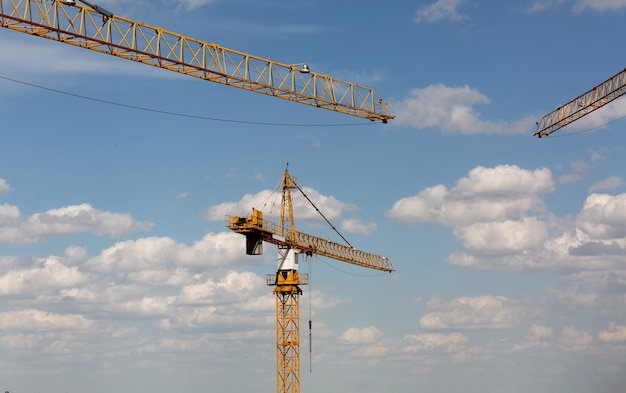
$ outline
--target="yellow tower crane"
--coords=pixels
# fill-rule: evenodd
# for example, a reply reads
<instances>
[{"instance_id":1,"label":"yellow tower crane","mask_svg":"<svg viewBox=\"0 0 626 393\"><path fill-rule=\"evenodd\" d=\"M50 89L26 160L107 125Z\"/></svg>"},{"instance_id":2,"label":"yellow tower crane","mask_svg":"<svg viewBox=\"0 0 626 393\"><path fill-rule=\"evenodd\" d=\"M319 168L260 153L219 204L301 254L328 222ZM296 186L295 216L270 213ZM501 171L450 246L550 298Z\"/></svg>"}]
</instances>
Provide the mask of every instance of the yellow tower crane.
<instances>
[{"instance_id":1,"label":"yellow tower crane","mask_svg":"<svg viewBox=\"0 0 626 393\"><path fill-rule=\"evenodd\" d=\"M620 97L626 92L626 68L605 81L546 115L537 123L537 129L534 135L540 138L549 135L563 127L598 109Z\"/></svg>"},{"instance_id":2,"label":"yellow tower crane","mask_svg":"<svg viewBox=\"0 0 626 393\"><path fill-rule=\"evenodd\" d=\"M386 103L370 88L332 78L327 75L312 72L306 64L284 64L222 47L214 43L205 42L119 16L99 6L84 0L0 0L0 26L13 30L57 41L214 82L350 115L385 123L394 117L389 112Z\"/></svg>"},{"instance_id":3,"label":"yellow tower crane","mask_svg":"<svg viewBox=\"0 0 626 393\"><path fill-rule=\"evenodd\" d=\"M253 209L252 215L247 217L227 216L227 227L237 233L245 235L247 255L258 255L262 253L263 242L274 244L278 246L278 269L276 274L268 274L267 279L267 286L274 286L273 292L276 299L276 374L277 393L300 393L300 332L299 297L302 292L299 285L308 285L308 274L298 272L298 254L304 254L309 256L318 255L376 270L390 272L394 270L388 258L358 250L346 241L346 245L297 231L294 227L294 219L291 190L296 189L319 211L298 185L296 180L286 169L282 178L282 196L280 212L280 220L278 224L265 220L261 211Z\"/></svg>"}]
</instances>

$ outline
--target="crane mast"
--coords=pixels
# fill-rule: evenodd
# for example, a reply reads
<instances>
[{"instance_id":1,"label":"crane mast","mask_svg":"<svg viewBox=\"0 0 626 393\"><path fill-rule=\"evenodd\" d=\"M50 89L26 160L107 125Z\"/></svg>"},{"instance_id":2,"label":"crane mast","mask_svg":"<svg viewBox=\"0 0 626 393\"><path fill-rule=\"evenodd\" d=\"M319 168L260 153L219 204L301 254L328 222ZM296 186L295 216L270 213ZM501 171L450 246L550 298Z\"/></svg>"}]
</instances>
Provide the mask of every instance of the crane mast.
<instances>
[{"instance_id":1,"label":"crane mast","mask_svg":"<svg viewBox=\"0 0 626 393\"><path fill-rule=\"evenodd\" d=\"M80 5L74 0L0 0L0 26L13 30L57 41L210 81L362 118L385 123L394 116L389 113L386 103L376 95L373 89L337 79L310 70L307 64L286 64L266 59L199 40L116 15L99 6L80 0L84 5Z\"/></svg>"},{"instance_id":2,"label":"crane mast","mask_svg":"<svg viewBox=\"0 0 626 393\"><path fill-rule=\"evenodd\" d=\"M546 115L537 123L537 129L534 135L540 138L548 135L613 101L622 96L626 91L626 68L605 81Z\"/></svg>"},{"instance_id":3,"label":"crane mast","mask_svg":"<svg viewBox=\"0 0 626 393\"><path fill-rule=\"evenodd\" d=\"M227 227L237 233L245 235L247 254L258 255L262 253L262 243L267 242L278 246L278 268L276 274L267 274L267 286L274 286L273 292L276 300L276 371L277 393L300 393L300 333L299 296L303 293L299 286L308 284L308 274L298 272L298 259L301 254L308 256L319 255L345 262L381 271L390 272L394 270L388 258L358 250L354 247L341 244L295 230L291 189L298 189L297 180L285 170L282 181L282 197L279 224L264 220L261 211L253 209L251 217L227 216L226 221Z\"/></svg>"}]
</instances>

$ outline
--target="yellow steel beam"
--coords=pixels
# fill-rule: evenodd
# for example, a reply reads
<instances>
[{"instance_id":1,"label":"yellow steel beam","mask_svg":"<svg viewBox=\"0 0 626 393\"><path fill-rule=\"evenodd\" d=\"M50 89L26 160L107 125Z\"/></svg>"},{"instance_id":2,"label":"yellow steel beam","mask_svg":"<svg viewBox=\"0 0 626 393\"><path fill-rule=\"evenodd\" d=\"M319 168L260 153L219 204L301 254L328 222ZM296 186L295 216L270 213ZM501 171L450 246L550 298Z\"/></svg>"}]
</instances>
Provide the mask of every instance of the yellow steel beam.
<instances>
[{"instance_id":1,"label":"yellow steel beam","mask_svg":"<svg viewBox=\"0 0 626 393\"><path fill-rule=\"evenodd\" d=\"M626 91L626 68L615 75L590 90L544 116L537 124L537 130L534 135L540 138L548 135L592 112L598 109L623 95Z\"/></svg>"},{"instance_id":2,"label":"yellow steel beam","mask_svg":"<svg viewBox=\"0 0 626 393\"><path fill-rule=\"evenodd\" d=\"M260 211L254 210L253 215L248 217L228 216L226 222L227 227L235 232L274 244L298 249L308 254L316 254L349 263L381 271L392 272L394 269L389 259L383 256L365 252L349 246L331 241L327 239L296 231L282 234L278 224L263 219Z\"/></svg>"},{"instance_id":3,"label":"yellow steel beam","mask_svg":"<svg viewBox=\"0 0 626 393\"><path fill-rule=\"evenodd\" d=\"M216 44L205 42L119 16L107 12L61 0L0 0L0 26L10 29L142 63L210 81L375 121L386 122L394 117L389 112L386 104L376 94L373 89L310 71L302 66L281 63L222 47Z\"/></svg>"}]
</instances>

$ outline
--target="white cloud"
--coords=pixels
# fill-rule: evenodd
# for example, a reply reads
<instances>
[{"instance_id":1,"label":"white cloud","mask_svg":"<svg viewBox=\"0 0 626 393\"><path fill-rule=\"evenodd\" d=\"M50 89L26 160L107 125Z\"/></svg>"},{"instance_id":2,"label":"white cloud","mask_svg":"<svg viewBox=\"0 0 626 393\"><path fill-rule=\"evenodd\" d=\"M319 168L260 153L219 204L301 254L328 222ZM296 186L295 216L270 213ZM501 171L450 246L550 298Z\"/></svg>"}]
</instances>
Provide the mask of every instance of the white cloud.
<instances>
[{"instance_id":1,"label":"white cloud","mask_svg":"<svg viewBox=\"0 0 626 393\"><path fill-rule=\"evenodd\" d=\"M374 222L364 222L357 218L351 218L343 221L341 225L341 229L349 233L354 233L364 235L369 235L377 230L377 224Z\"/></svg>"},{"instance_id":2,"label":"white cloud","mask_svg":"<svg viewBox=\"0 0 626 393\"><path fill-rule=\"evenodd\" d=\"M614 196L606 194L597 194L595 193L588 196L584 203L583 208L577 217L576 222L579 229L591 240L601 240L624 239L626 236L626 194L622 194Z\"/></svg>"},{"instance_id":3,"label":"white cloud","mask_svg":"<svg viewBox=\"0 0 626 393\"><path fill-rule=\"evenodd\" d=\"M444 20L456 21L468 18L457 10L461 4L465 2L465 0L436 0L434 3L420 7L417 13L415 20L416 23L427 22L436 22Z\"/></svg>"},{"instance_id":4,"label":"white cloud","mask_svg":"<svg viewBox=\"0 0 626 393\"><path fill-rule=\"evenodd\" d=\"M259 258L244 258L245 250L244 237L233 232L222 232L215 234L210 232L200 240L190 245L179 243L168 237L150 237L120 242L107 249L103 250L98 256L89 259L86 265L95 271L107 272L105 271L127 273L145 271L153 271L174 264L190 267L225 266L231 266L234 262L241 261L247 263L264 261Z\"/></svg>"},{"instance_id":5,"label":"white cloud","mask_svg":"<svg viewBox=\"0 0 626 393\"><path fill-rule=\"evenodd\" d=\"M15 222L19 215L19 211L14 207L5 205L0 211L0 216L4 216L3 221L9 221L16 226L0 226L0 242L15 243L33 243L38 241L42 238L75 234L80 233L92 233L101 236L105 235L116 237L137 231L148 230L152 227L152 223L136 221L130 214L108 212L95 209L87 203L79 205L75 205L49 210L43 213L36 213L19 223Z\"/></svg>"},{"instance_id":6,"label":"white cloud","mask_svg":"<svg viewBox=\"0 0 626 393\"><path fill-rule=\"evenodd\" d=\"M183 192L176 194L174 197L174 199L187 199L187 198L189 194L188 192Z\"/></svg>"},{"instance_id":7,"label":"white cloud","mask_svg":"<svg viewBox=\"0 0 626 393\"><path fill-rule=\"evenodd\" d=\"M226 275L217 279L211 277L204 281L199 283L185 286L182 288L176 302L182 305L216 305L241 301L249 298L265 291L266 287L265 280L255 274L248 272L241 272L229 271Z\"/></svg>"},{"instance_id":8,"label":"white cloud","mask_svg":"<svg viewBox=\"0 0 626 393\"><path fill-rule=\"evenodd\" d=\"M170 312L171 306L175 299L175 296L144 296L140 298L108 303L106 307L107 311L112 312L117 316L131 316L138 319L145 318L160 318L166 316Z\"/></svg>"},{"instance_id":9,"label":"white cloud","mask_svg":"<svg viewBox=\"0 0 626 393\"><path fill-rule=\"evenodd\" d=\"M390 217L405 223L422 222L437 222L447 225L468 225L479 222L500 221L519 219L523 213L532 210L543 210L543 204L536 194L552 192L554 185L550 170L545 168L532 171L525 170L513 165L503 165L492 168L477 167L470 171L468 177L458 180L456 186L449 190L443 184L425 189L416 196L404 198L394 203L392 209L386 214Z\"/></svg>"},{"instance_id":10,"label":"white cloud","mask_svg":"<svg viewBox=\"0 0 626 393\"><path fill-rule=\"evenodd\" d=\"M272 192L268 190L264 190L254 194L245 194L240 201L234 202L227 202L210 207L204 216L209 220L214 221L223 221L227 215L244 216L250 215L253 208L259 210L267 211L272 210L272 216L264 216L264 219L272 219L277 221L277 215L279 214L281 194ZM331 196L327 196L320 193L316 190L308 187L302 187L303 191L313 202L322 213L330 220L340 217L344 212L356 210L356 206L351 204L344 203ZM324 220L307 199L305 198L298 191L292 193L292 200L294 215L295 218L301 220Z\"/></svg>"},{"instance_id":11,"label":"white cloud","mask_svg":"<svg viewBox=\"0 0 626 393\"><path fill-rule=\"evenodd\" d=\"M556 299L560 302L570 307L575 306L591 306L595 304L598 298L598 294L589 292L582 292L577 288L575 289L562 290L554 289L548 289L547 292Z\"/></svg>"},{"instance_id":12,"label":"white cloud","mask_svg":"<svg viewBox=\"0 0 626 393\"><path fill-rule=\"evenodd\" d=\"M373 326L362 328L350 328L345 331L341 336L341 341L348 342L354 344L371 344L377 341L381 338L383 334L377 328Z\"/></svg>"},{"instance_id":13,"label":"white cloud","mask_svg":"<svg viewBox=\"0 0 626 393\"><path fill-rule=\"evenodd\" d=\"M551 8L555 8L570 0L540 0L534 2L528 7L527 12L532 13L534 13L544 11Z\"/></svg>"},{"instance_id":14,"label":"white cloud","mask_svg":"<svg viewBox=\"0 0 626 393\"><path fill-rule=\"evenodd\" d=\"M442 84L438 84L411 90L408 97L400 101L390 101L389 106L396 117L393 122L394 125L406 125L419 129L433 127L438 127L445 133L477 134L482 133L504 133L515 134L528 132L528 124L535 124L531 116L510 124L502 122L493 122L482 120L474 107L480 104L486 104L490 102L487 96L468 86L456 87L449 87Z\"/></svg>"},{"instance_id":15,"label":"white cloud","mask_svg":"<svg viewBox=\"0 0 626 393\"><path fill-rule=\"evenodd\" d=\"M587 349L594 341L592 336L588 332L574 328L574 327L569 326L563 328L560 335L559 339L559 343L562 350L569 351L583 351Z\"/></svg>"},{"instance_id":16,"label":"white cloud","mask_svg":"<svg viewBox=\"0 0 626 393\"><path fill-rule=\"evenodd\" d=\"M9 194L12 190L11 186L8 183L5 179L0 178L0 195L5 195Z\"/></svg>"},{"instance_id":17,"label":"white cloud","mask_svg":"<svg viewBox=\"0 0 626 393\"><path fill-rule=\"evenodd\" d=\"M216 0L176 0L175 3L179 4L179 6L189 11L193 10L206 5L212 4L216 2Z\"/></svg>"},{"instance_id":18,"label":"white cloud","mask_svg":"<svg viewBox=\"0 0 626 393\"><path fill-rule=\"evenodd\" d=\"M548 0L541 0L533 2L528 8L528 12L532 13L546 11L544 10L552 9L567 3L573 2L573 12L581 12L588 8L595 11L611 11L626 7L626 0Z\"/></svg>"},{"instance_id":19,"label":"white cloud","mask_svg":"<svg viewBox=\"0 0 626 393\"><path fill-rule=\"evenodd\" d=\"M44 331L67 330L82 330L91 328L95 325L93 321L87 319L81 315L75 314L65 314L51 313L36 309L24 309L22 310L12 311L0 313L0 329L7 331Z\"/></svg>"},{"instance_id":20,"label":"white cloud","mask_svg":"<svg viewBox=\"0 0 626 393\"><path fill-rule=\"evenodd\" d=\"M617 176L611 176L595 183L587 190L591 193L598 191L606 190L616 188L622 185L624 182L622 178Z\"/></svg>"},{"instance_id":21,"label":"white cloud","mask_svg":"<svg viewBox=\"0 0 626 393\"><path fill-rule=\"evenodd\" d=\"M454 352L460 351L470 340L462 334L457 332L454 332L449 334L435 333L425 333L409 335L405 336L403 340L403 346L402 351L406 353L429 352L437 351Z\"/></svg>"},{"instance_id":22,"label":"white cloud","mask_svg":"<svg viewBox=\"0 0 626 393\"><path fill-rule=\"evenodd\" d=\"M587 8L597 11L610 11L615 10L626 7L626 0L577 0L574 5L574 9L577 13Z\"/></svg>"},{"instance_id":23,"label":"white cloud","mask_svg":"<svg viewBox=\"0 0 626 393\"><path fill-rule=\"evenodd\" d=\"M2 204L4 205L0 205L0 227L12 225L16 224L19 220L21 214L17 206L6 204Z\"/></svg>"},{"instance_id":24,"label":"white cloud","mask_svg":"<svg viewBox=\"0 0 626 393\"><path fill-rule=\"evenodd\" d=\"M548 338L552 337L552 330L551 328L535 324L534 323L531 327L529 337L534 340L544 340Z\"/></svg>"},{"instance_id":25,"label":"white cloud","mask_svg":"<svg viewBox=\"0 0 626 393\"><path fill-rule=\"evenodd\" d=\"M609 342L607 343L618 342L626 342L626 326L615 325L614 323L611 323L608 329L602 330L599 334L599 340L603 342Z\"/></svg>"},{"instance_id":26,"label":"white cloud","mask_svg":"<svg viewBox=\"0 0 626 393\"><path fill-rule=\"evenodd\" d=\"M559 183L564 184L574 183L578 181L582 178L583 173L589 168L589 164L582 160L577 160L570 164L572 169L572 173L566 174L559 177Z\"/></svg>"},{"instance_id":27,"label":"white cloud","mask_svg":"<svg viewBox=\"0 0 626 393\"><path fill-rule=\"evenodd\" d=\"M548 237L548 232L546 223L538 220L533 217L524 217L518 221L509 220L500 222L479 223L461 227L455 228L453 232L456 237L460 240L468 251L490 256L512 254L541 248Z\"/></svg>"},{"instance_id":28,"label":"white cloud","mask_svg":"<svg viewBox=\"0 0 626 393\"><path fill-rule=\"evenodd\" d=\"M530 329L529 334L519 343L515 345L513 349L517 351L521 351L531 349L543 349L547 348L551 345L549 341L552 337L553 333L551 328L536 324L533 324Z\"/></svg>"},{"instance_id":29,"label":"white cloud","mask_svg":"<svg viewBox=\"0 0 626 393\"><path fill-rule=\"evenodd\" d=\"M36 260L32 266L24 268L20 267L14 267L0 274L0 295L23 296L48 293L53 293L61 289L74 287L88 282L90 279L88 275L79 271L77 267L71 267L67 266L57 257L51 256L43 259Z\"/></svg>"},{"instance_id":30,"label":"white cloud","mask_svg":"<svg viewBox=\"0 0 626 393\"><path fill-rule=\"evenodd\" d=\"M420 318L420 327L424 329L434 329L438 330L449 329L463 330L472 329L498 329L514 327L520 323L526 316L526 310L519 302L502 296L485 295L476 297L462 297L451 300L449 303L429 302L428 308L432 310Z\"/></svg>"}]
</instances>

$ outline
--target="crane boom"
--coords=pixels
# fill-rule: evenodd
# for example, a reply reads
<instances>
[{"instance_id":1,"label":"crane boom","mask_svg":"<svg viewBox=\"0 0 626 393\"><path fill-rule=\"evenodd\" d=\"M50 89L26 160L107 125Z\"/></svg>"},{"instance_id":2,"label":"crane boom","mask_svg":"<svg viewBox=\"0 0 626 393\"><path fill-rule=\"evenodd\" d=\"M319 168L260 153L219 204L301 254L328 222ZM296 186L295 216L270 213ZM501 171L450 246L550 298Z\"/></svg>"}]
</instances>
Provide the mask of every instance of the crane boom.
<instances>
[{"instance_id":1,"label":"crane boom","mask_svg":"<svg viewBox=\"0 0 626 393\"><path fill-rule=\"evenodd\" d=\"M296 248L309 255L315 254L364 267L387 272L393 272L394 270L388 258L380 255L372 254L326 239L294 230L288 232L282 235L278 224L263 219L261 210L253 210L252 215L247 217L227 216L227 227L237 233L244 234L253 242L264 241L278 246Z\"/></svg>"},{"instance_id":2,"label":"crane boom","mask_svg":"<svg viewBox=\"0 0 626 393\"><path fill-rule=\"evenodd\" d=\"M626 91L626 69L624 69L602 83L546 115L537 123L537 130L534 135L540 138L548 135L592 112L622 96Z\"/></svg>"},{"instance_id":3,"label":"crane boom","mask_svg":"<svg viewBox=\"0 0 626 393\"><path fill-rule=\"evenodd\" d=\"M311 72L306 65L293 65L276 62L192 38L116 15L100 7L84 2L87 6L79 5L73 0L0 0L0 26L10 29L142 63L206 80L362 118L385 123L394 116L389 113L386 103L370 88L332 78L327 75Z\"/></svg>"}]
</instances>

